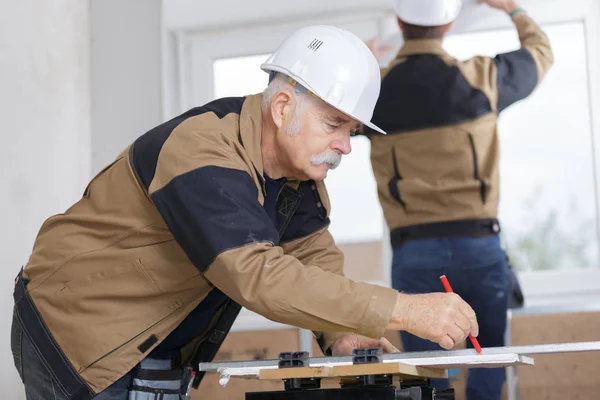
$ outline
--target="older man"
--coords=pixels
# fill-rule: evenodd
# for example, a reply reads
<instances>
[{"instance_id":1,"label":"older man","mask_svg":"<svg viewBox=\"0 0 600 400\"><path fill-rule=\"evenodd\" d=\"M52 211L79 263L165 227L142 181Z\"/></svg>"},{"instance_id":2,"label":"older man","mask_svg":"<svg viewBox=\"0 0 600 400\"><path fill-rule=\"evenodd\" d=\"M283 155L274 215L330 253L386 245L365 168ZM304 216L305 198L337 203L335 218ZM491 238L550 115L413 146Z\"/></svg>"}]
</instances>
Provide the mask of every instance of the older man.
<instances>
[{"instance_id":1,"label":"older man","mask_svg":"<svg viewBox=\"0 0 600 400\"><path fill-rule=\"evenodd\" d=\"M449 348L478 329L474 311L455 294L408 296L391 289L355 282L342 277L343 258L328 231L329 202L323 182L328 170L337 166L342 156L350 152L350 136L359 122L383 132L369 121L379 93L380 79L376 60L365 45L351 33L328 26L312 26L297 31L261 67L271 75L265 94L217 100L189 111L145 133L93 179L78 202L64 213L50 218L42 226L29 261L16 280L12 343L15 363L24 382L28 399L116 399L161 393L164 399L178 399L182 388L188 385L190 369L214 356L242 306L276 321L314 330L325 353L346 355L353 347L382 346L388 351L396 351L382 336L385 329L405 329Z\"/></svg>"}]
</instances>

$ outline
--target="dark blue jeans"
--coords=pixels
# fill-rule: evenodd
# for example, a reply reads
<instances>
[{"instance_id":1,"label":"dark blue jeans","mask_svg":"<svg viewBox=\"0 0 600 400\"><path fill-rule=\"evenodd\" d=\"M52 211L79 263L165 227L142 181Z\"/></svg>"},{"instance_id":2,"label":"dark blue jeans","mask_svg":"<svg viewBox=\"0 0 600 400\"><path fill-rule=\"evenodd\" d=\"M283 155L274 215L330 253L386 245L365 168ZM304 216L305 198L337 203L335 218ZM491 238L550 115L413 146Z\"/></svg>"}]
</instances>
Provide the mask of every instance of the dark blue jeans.
<instances>
[{"instance_id":1,"label":"dark blue jeans","mask_svg":"<svg viewBox=\"0 0 600 400\"><path fill-rule=\"evenodd\" d=\"M67 400L68 398L57 379L51 374L46 365L25 333L17 318L13 314L13 320L11 332L11 348L15 365L24 384L26 397L27 400ZM129 373L117 381L93 398L95 400L154 400L158 398L166 400L179 399L180 395L156 395L132 390L134 380Z\"/></svg>"},{"instance_id":2,"label":"dark blue jeans","mask_svg":"<svg viewBox=\"0 0 600 400\"><path fill-rule=\"evenodd\" d=\"M504 335L507 323L507 314L509 290L508 264L498 237L494 235L478 238L445 238L408 241L393 249L392 284L395 289L407 293L443 292L444 289L439 279L440 275L446 275L455 293L459 294L475 311L479 325L479 341L482 347L504 346ZM475 368L469 370L466 396L467 400L500 400L504 378L504 368ZM404 351L440 350L439 345L407 333L401 332ZM433 384L440 390L448 387L448 380L434 380ZM469 340L466 345L473 347Z\"/></svg>"}]
</instances>

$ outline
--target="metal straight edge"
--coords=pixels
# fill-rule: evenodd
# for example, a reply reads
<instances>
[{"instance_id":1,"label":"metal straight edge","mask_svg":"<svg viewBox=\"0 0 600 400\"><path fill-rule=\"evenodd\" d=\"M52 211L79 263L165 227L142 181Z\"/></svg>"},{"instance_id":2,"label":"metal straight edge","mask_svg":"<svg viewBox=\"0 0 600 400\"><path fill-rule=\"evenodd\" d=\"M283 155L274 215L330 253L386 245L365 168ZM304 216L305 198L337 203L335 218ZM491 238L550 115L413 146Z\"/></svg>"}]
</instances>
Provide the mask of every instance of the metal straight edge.
<instances>
[{"instance_id":1,"label":"metal straight edge","mask_svg":"<svg viewBox=\"0 0 600 400\"><path fill-rule=\"evenodd\" d=\"M596 351L600 351L600 341L595 342L583 342L556 344L513 346L501 347L483 348L483 354L498 354L513 353L521 355L548 354L580 352ZM383 362L393 362L418 358L425 358L437 357L442 358L473 355L478 354L472 349L461 349L463 350L444 351L446 350L419 352L399 353L389 353L383 355ZM240 361L199 363L199 371L217 371L227 368L277 368L278 364L278 360L261 360L257 361ZM318 365L331 364L335 365L352 364L352 356L345 356L343 357L313 357L309 359L310 365Z\"/></svg>"}]
</instances>

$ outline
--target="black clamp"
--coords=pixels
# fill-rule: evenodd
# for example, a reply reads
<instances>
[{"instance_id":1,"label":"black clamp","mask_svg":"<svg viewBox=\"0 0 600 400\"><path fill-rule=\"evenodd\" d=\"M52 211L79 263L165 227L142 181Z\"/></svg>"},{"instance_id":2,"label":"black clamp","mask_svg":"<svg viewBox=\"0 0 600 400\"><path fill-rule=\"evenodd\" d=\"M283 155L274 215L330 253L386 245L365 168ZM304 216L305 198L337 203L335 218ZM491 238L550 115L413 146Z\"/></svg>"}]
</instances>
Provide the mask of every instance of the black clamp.
<instances>
[{"instance_id":1,"label":"black clamp","mask_svg":"<svg viewBox=\"0 0 600 400\"><path fill-rule=\"evenodd\" d=\"M358 386L362 387L369 386L388 386L392 384L393 379L392 375L382 374L384 375L369 375L357 376L351 379L342 382L342 387L349 387ZM353 349L352 360L353 365L375 364L383 362L383 349L380 347L376 348L363 348Z\"/></svg>"},{"instance_id":2,"label":"black clamp","mask_svg":"<svg viewBox=\"0 0 600 400\"><path fill-rule=\"evenodd\" d=\"M381 347L376 348L363 348L353 349L352 360L353 364L365 364L380 363L384 360L382 359L383 351Z\"/></svg>"},{"instance_id":3,"label":"black clamp","mask_svg":"<svg viewBox=\"0 0 600 400\"><path fill-rule=\"evenodd\" d=\"M280 353L278 359L279 359L278 366L280 368L294 368L309 367L309 352L299 351L301 352L284 352ZM321 378L291 378L287 379L284 379L284 387L286 391L291 390L315 389L320 387Z\"/></svg>"},{"instance_id":4,"label":"black clamp","mask_svg":"<svg viewBox=\"0 0 600 400\"><path fill-rule=\"evenodd\" d=\"M309 365L309 353L304 351L297 352L283 352L279 354L279 358L278 367L281 368L306 367L310 366Z\"/></svg>"}]
</instances>

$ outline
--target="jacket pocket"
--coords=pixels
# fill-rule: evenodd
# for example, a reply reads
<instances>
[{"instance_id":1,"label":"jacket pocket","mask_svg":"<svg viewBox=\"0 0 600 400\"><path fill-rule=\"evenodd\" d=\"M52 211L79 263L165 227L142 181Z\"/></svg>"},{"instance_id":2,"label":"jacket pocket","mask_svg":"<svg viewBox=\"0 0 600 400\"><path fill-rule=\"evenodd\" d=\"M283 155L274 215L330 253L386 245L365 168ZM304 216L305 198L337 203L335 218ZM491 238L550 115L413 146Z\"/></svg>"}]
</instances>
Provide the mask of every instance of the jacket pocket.
<instances>
[{"instance_id":1,"label":"jacket pocket","mask_svg":"<svg viewBox=\"0 0 600 400\"><path fill-rule=\"evenodd\" d=\"M392 178L388 182L388 189L391 196L394 199L406 210L406 204L401 195L401 192L399 186L400 183L403 179L401 175L399 169L395 146L392 149L392 159L394 174Z\"/></svg>"},{"instance_id":2,"label":"jacket pocket","mask_svg":"<svg viewBox=\"0 0 600 400\"><path fill-rule=\"evenodd\" d=\"M162 293L139 258L130 262L103 268L95 272L66 283L51 301L56 301L56 314L52 319L58 326L53 330L59 343L77 370L80 371L131 340L157 323L182 305L172 294ZM91 266L81 265L82 269Z\"/></svg>"},{"instance_id":3,"label":"jacket pocket","mask_svg":"<svg viewBox=\"0 0 600 400\"><path fill-rule=\"evenodd\" d=\"M474 142L473 135L469 132L468 137L469 143L472 155L473 169L473 176L475 180L479 182L479 192L482 204L485 204L487 199L488 185L486 181L480 177L477 152Z\"/></svg>"},{"instance_id":4,"label":"jacket pocket","mask_svg":"<svg viewBox=\"0 0 600 400\"><path fill-rule=\"evenodd\" d=\"M152 344L142 349L143 343L136 346L137 343L131 343L136 342L142 337L145 337L152 333L152 329L171 316L171 314L183 305L180 301L175 301L174 303L164 308L159 318L152 319L149 325L144 324L144 329L139 331L138 333L126 340L116 344L115 346L111 346L110 350L102 354L97 358L90 361L85 365L83 365L78 369L78 373L83 373L86 369L90 368L107 357L123 348L124 346L131 345L135 352L145 353L149 352L151 348L159 342L158 338L153 333L150 337L154 341L144 340Z\"/></svg>"}]
</instances>

